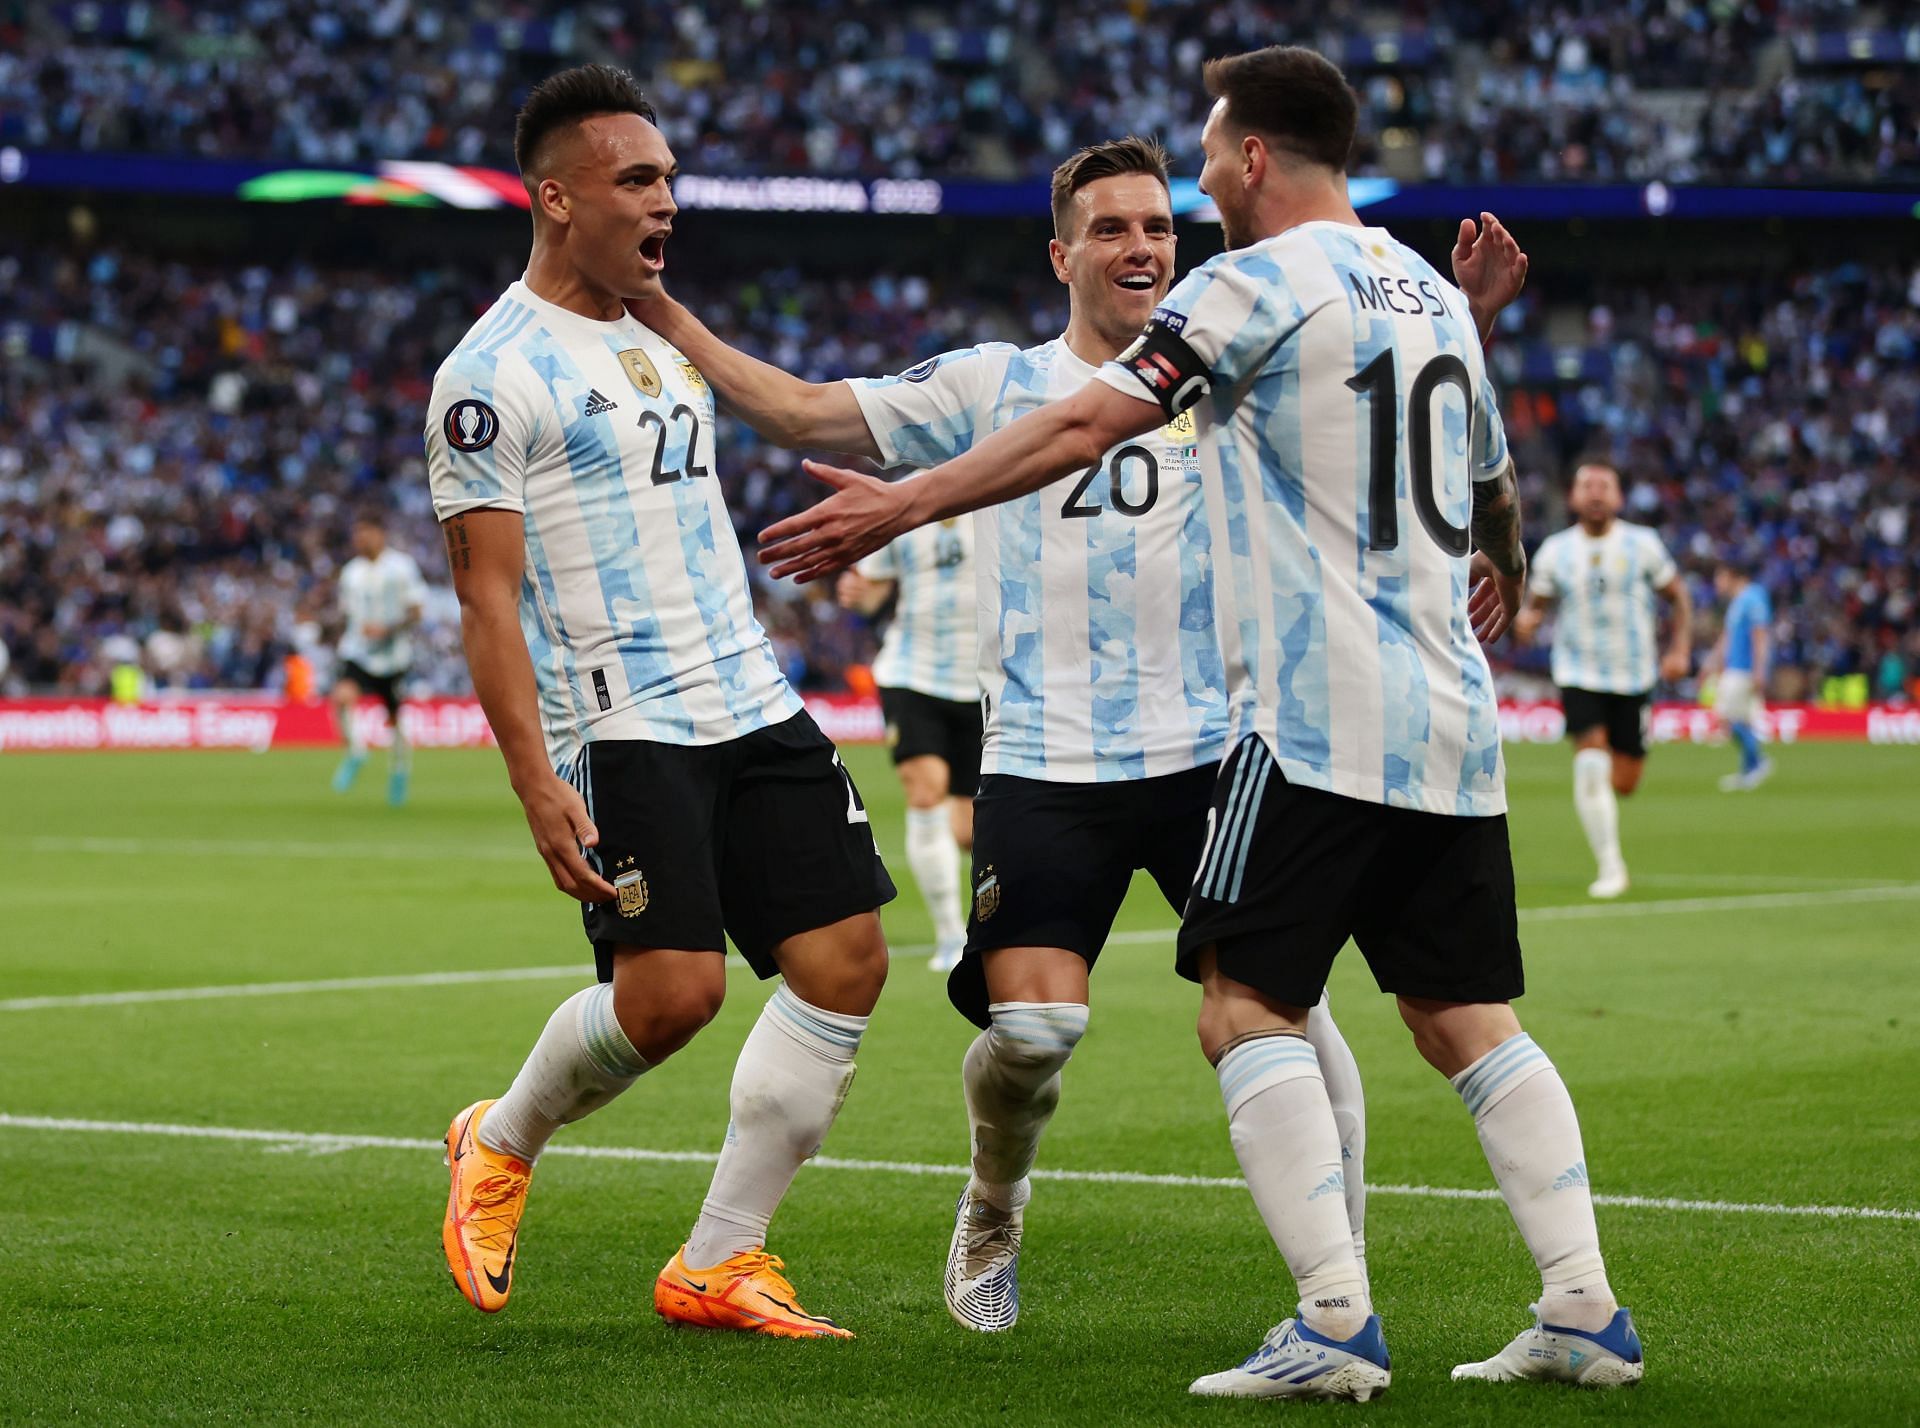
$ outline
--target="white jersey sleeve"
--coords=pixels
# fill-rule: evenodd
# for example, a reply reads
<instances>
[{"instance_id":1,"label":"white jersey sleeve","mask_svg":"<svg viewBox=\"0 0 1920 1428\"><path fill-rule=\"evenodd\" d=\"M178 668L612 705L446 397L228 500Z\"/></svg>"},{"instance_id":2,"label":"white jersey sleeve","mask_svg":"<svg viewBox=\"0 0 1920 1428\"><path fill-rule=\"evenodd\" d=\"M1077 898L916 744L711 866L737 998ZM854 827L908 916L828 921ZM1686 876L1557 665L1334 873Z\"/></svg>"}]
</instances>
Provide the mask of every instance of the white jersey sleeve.
<instances>
[{"instance_id":1,"label":"white jersey sleeve","mask_svg":"<svg viewBox=\"0 0 1920 1428\"><path fill-rule=\"evenodd\" d=\"M984 344L931 357L895 376L848 379L847 384L860 407L885 467L907 465L924 470L959 456L987 433L979 430L979 414L1005 375L1007 354L1017 350L1006 344Z\"/></svg>"},{"instance_id":2,"label":"white jersey sleeve","mask_svg":"<svg viewBox=\"0 0 1920 1428\"><path fill-rule=\"evenodd\" d=\"M436 518L443 521L465 511L484 508L524 511L526 476L541 423L539 411L529 399L528 374L518 374L519 356L475 346L458 349L436 375L429 401L430 420L425 435L430 490Z\"/></svg>"}]
</instances>

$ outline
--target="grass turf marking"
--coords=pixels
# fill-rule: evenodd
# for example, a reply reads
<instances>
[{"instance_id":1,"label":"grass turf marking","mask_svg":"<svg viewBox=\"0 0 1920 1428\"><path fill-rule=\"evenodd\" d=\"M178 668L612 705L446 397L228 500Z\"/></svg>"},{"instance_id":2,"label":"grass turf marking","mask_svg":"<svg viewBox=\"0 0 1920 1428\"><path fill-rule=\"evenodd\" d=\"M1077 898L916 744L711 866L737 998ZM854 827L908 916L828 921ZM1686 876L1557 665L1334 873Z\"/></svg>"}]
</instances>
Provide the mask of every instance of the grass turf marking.
<instances>
[{"instance_id":1,"label":"grass turf marking","mask_svg":"<svg viewBox=\"0 0 1920 1428\"><path fill-rule=\"evenodd\" d=\"M30 1116L0 1112L0 1129L201 1139L260 1144L269 1151L303 1150L315 1155L366 1149L444 1152L444 1142L419 1138L278 1131L266 1129ZM1704 1213L1811 1217L1920 1223L1920 1210L1854 1206L1772 1204L1596 1193L1594 1203L1602 1206ZM1180 1188L1245 1189L1243 1179L1122 1171L1035 1170L1032 1178L1062 1182ZM628 1162L714 1164L717 1153L621 1147L558 1145L548 1148L547 1155ZM966 1166L816 1156L808 1163L821 1169L924 1177L963 1178L971 1172ZM1446 1200L1498 1201L1498 1190L1396 1184L1368 1184L1368 1194Z\"/></svg>"},{"instance_id":2,"label":"grass turf marking","mask_svg":"<svg viewBox=\"0 0 1920 1428\"><path fill-rule=\"evenodd\" d=\"M583 963L554 966L427 973L40 996L0 1000L0 1012L12 1012L326 992L478 984L585 976ZM1641 903L1592 903L1519 909L1518 918L1523 923L1669 915L1736 910L1771 910L1912 899L1920 896L1920 882L1816 892L1788 892L1739 896L1659 900ZM1172 942L1177 928L1122 931L1109 936L1108 945L1136 945ZM924 957L933 950L927 945L910 945L893 949L894 957ZM744 965L730 958L730 969Z\"/></svg>"}]
</instances>

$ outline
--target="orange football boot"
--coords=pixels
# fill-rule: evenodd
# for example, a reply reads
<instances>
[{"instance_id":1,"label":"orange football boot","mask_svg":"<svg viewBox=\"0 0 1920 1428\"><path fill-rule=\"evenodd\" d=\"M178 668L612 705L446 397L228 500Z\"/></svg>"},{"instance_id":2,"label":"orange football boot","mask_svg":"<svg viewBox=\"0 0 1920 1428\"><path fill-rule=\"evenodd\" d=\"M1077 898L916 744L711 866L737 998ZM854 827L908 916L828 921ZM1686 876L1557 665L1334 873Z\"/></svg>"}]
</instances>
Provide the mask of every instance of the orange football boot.
<instances>
[{"instance_id":1,"label":"orange football boot","mask_svg":"<svg viewBox=\"0 0 1920 1428\"><path fill-rule=\"evenodd\" d=\"M849 1339L855 1336L827 1318L808 1313L797 1304L795 1291L783 1274L784 1261L762 1249L739 1253L706 1270L695 1270L686 1265L684 1244L656 1279L654 1300L656 1311L666 1320L699 1327L744 1331L785 1338L823 1337Z\"/></svg>"},{"instance_id":2,"label":"orange football boot","mask_svg":"<svg viewBox=\"0 0 1920 1428\"><path fill-rule=\"evenodd\" d=\"M531 1166L518 1158L493 1151L479 1141L474 1130L494 1100L482 1100L455 1116L445 1138L451 1179L449 1198L443 1225L443 1247L449 1267L461 1292L477 1308L490 1314L504 1307L510 1292L518 1229L530 1184Z\"/></svg>"}]
</instances>

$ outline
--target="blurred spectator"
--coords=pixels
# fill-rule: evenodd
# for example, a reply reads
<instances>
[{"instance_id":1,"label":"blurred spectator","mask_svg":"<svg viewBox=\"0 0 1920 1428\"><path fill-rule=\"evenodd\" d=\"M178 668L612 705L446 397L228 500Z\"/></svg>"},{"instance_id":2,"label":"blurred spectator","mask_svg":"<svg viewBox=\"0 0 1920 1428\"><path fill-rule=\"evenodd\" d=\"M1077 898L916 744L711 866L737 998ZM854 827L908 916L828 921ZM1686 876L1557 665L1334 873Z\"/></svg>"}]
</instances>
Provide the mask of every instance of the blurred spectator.
<instances>
[{"instance_id":1,"label":"blurred spectator","mask_svg":"<svg viewBox=\"0 0 1920 1428\"><path fill-rule=\"evenodd\" d=\"M803 172L873 176L1042 175L1078 146L1129 131L1160 134L1178 157L1192 158L1207 102L1198 77L1204 58L1279 42L1312 44L1348 68L1364 108L1356 171L1437 178L1856 181L1920 176L1914 66L1820 68L1793 41L1887 22L1880 7L1843 0L1752 0L1703 6L1670 0L1436 0L1400 8L1333 0L952 0L937 9L868 0L720 0L678 5L487 0L457 8L399 0L249 0L227 7L102 1L31 8L19 42L0 45L0 143L46 148L258 158L321 167L409 157L510 166L513 113L529 85L553 70L593 58L630 66L657 100L666 132L689 173Z\"/></svg>"},{"instance_id":2,"label":"blurred spectator","mask_svg":"<svg viewBox=\"0 0 1920 1428\"><path fill-rule=\"evenodd\" d=\"M105 249L88 257L0 254L0 638L12 659L5 686L103 695L122 661L159 688L283 688L290 664L329 677L333 573L346 556L349 512L371 501L392 511L391 535L434 580L416 670L421 691L462 692L466 678L421 464L420 417L433 367L511 275L440 267L406 277L305 266L201 267ZM1748 555L1775 599L1778 697L1818 697L1831 681L1855 678L1881 698L1911 690L1920 658L1920 268L1844 264L1783 279L1757 275L1601 287L1572 342L1546 273L1506 315L1494 352L1534 540L1565 521L1559 483L1581 452L1604 449L1630 478L1629 518L1657 525L1711 607L1704 577L1721 550ZM900 369L926 355L994 337L1029 344L1059 331L1064 293L1044 271L1018 279L881 273L829 277L778 269L725 283L675 282L720 333L811 380ZM789 673L804 688L835 688L874 651L869 627L808 591L773 585L749 562L762 617ZM729 422L720 431L720 473L741 538L817 497L796 461ZM1541 655L1515 653L1522 678Z\"/></svg>"}]
</instances>

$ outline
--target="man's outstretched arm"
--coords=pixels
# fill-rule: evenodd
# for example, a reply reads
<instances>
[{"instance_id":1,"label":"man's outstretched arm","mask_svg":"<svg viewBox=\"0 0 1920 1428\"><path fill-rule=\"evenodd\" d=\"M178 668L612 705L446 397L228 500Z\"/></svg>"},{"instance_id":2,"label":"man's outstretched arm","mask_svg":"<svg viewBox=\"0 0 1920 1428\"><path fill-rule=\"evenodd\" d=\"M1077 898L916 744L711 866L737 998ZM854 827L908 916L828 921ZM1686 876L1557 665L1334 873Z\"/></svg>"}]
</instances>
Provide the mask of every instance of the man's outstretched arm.
<instances>
[{"instance_id":1,"label":"man's outstretched arm","mask_svg":"<svg viewBox=\"0 0 1920 1428\"><path fill-rule=\"evenodd\" d=\"M882 455L852 390L845 382L809 383L725 343L678 300L664 296L633 305L632 314L684 353L714 387L727 406L766 439L781 447L823 449L879 460Z\"/></svg>"},{"instance_id":2,"label":"man's outstretched arm","mask_svg":"<svg viewBox=\"0 0 1920 1428\"><path fill-rule=\"evenodd\" d=\"M1154 401L1131 397L1101 381L1090 381L1074 394L1020 417L958 457L910 481L888 483L845 469L807 461L808 472L837 490L826 501L762 531L760 560L773 566L773 577L812 581L849 566L910 529L1029 494L1075 471L1098 465L1108 449L1165 424L1166 416Z\"/></svg>"},{"instance_id":3,"label":"man's outstretched arm","mask_svg":"<svg viewBox=\"0 0 1920 1428\"><path fill-rule=\"evenodd\" d=\"M1503 635L1521 609L1527 565L1521 530L1521 511L1513 462L1509 457L1494 477L1474 483L1470 526L1475 548L1470 570L1474 583L1468 611L1476 634L1484 643L1494 643Z\"/></svg>"}]
</instances>

